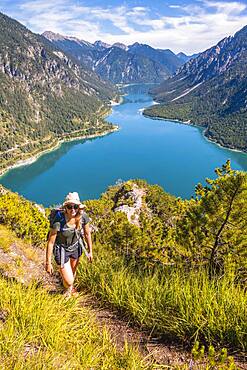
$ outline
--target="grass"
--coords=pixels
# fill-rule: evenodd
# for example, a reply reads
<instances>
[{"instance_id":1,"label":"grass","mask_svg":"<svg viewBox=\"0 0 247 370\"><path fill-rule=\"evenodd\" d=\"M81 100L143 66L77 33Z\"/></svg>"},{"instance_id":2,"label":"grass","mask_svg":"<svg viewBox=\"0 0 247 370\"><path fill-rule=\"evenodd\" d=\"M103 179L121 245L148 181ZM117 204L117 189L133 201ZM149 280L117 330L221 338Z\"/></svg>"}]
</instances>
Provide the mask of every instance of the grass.
<instances>
[{"instance_id":1,"label":"grass","mask_svg":"<svg viewBox=\"0 0 247 370\"><path fill-rule=\"evenodd\" d=\"M0 353L1 369L5 370L10 369L18 370L23 369L28 370L57 369L147 369L147 367L137 352L126 344L122 352L118 352L115 346L111 341L107 331L100 332L91 316L90 311L80 306L77 300L71 300L67 301L61 296L50 295L44 290L33 285L27 288L16 282L8 282L0 278L1 299L0 304Z\"/></svg>"},{"instance_id":2,"label":"grass","mask_svg":"<svg viewBox=\"0 0 247 370\"><path fill-rule=\"evenodd\" d=\"M0 225L0 248L6 253L8 253L10 250L10 245L14 243L16 238L13 232L9 231L7 228L2 225Z\"/></svg>"},{"instance_id":3,"label":"grass","mask_svg":"<svg viewBox=\"0 0 247 370\"><path fill-rule=\"evenodd\" d=\"M218 348L223 346L242 352L247 351L247 293L241 286L236 284L232 276L224 276L220 279L209 280L206 270L185 272L179 269L171 268L162 271L146 272L132 263L126 264L123 257L117 255L109 250L106 251L102 248L97 248L93 264L87 264L86 259L83 259L79 269L78 278L78 284L90 290L91 292L132 318L133 321L165 336L180 340L185 343L193 343L196 339L207 345L212 344Z\"/></svg>"},{"instance_id":4,"label":"grass","mask_svg":"<svg viewBox=\"0 0 247 370\"><path fill-rule=\"evenodd\" d=\"M6 228L8 227L5 226L0 224L0 247L3 251L3 252L7 253L11 252L11 246L14 245L20 250L25 257L37 263L40 262L36 252L32 247L31 244L17 237L13 231Z\"/></svg>"}]
</instances>

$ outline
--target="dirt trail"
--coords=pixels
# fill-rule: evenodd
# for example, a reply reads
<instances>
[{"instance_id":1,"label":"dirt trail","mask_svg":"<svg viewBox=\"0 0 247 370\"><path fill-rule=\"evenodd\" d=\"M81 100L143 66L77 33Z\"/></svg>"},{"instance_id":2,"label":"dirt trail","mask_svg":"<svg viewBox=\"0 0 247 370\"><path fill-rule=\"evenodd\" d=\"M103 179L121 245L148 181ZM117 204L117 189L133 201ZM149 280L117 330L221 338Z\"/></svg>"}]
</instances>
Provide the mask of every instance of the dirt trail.
<instances>
[{"instance_id":1,"label":"dirt trail","mask_svg":"<svg viewBox=\"0 0 247 370\"><path fill-rule=\"evenodd\" d=\"M116 311L111 308L104 307L97 299L89 294L81 298L81 304L85 307L89 308L95 316L98 324L102 328L106 327L112 338L119 350L123 348L126 340L131 345L139 349L143 356L150 360L154 360L156 364L167 366L183 365L191 363L191 355L182 348L177 345L165 343L161 339L154 336L149 332L133 326L130 322Z\"/></svg>"}]
</instances>

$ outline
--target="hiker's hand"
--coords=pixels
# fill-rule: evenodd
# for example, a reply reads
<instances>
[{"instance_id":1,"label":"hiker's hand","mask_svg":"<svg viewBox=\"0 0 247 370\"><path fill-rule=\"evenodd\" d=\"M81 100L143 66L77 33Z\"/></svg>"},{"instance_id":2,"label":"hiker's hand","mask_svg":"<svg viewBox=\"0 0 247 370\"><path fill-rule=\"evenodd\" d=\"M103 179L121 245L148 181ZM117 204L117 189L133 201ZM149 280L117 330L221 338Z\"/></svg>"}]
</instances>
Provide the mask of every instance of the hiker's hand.
<instances>
[{"instance_id":1,"label":"hiker's hand","mask_svg":"<svg viewBox=\"0 0 247 370\"><path fill-rule=\"evenodd\" d=\"M91 262L91 264L93 260L93 256L92 252L90 253L88 253L87 257L89 262Z\"/></svg>"},{"instance_id":2,"label":"hiker's hand","mask_svg":"<svg viewBox=\"0 0 247 370\"><path fill-rule=\"evenodd\" d=\"M46 267L45 268L47 272L47 273L52 274L53 272L53 267L51 263L50 261L50 263L46 263Z\"/></svg>"}]
</instances>

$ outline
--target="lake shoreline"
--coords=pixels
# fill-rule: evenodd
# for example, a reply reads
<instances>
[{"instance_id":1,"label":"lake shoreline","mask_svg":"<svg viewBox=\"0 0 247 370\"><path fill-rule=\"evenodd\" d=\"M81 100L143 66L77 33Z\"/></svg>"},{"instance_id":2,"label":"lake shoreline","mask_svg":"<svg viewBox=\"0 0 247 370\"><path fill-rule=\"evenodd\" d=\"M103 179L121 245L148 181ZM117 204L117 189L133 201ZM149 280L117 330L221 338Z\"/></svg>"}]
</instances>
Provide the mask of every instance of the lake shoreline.
<instances>
[{"instance_id":1,"label":"lake shoreline","mask_svg":"<svg viewBox=\"0 0 247 370\"><path fill-rule=\"evenodd\" d=\"M206 133L207 128L191 122L191 120L185 121L184 121L177 119L165 118L157 116L152 116L145 114L145 108L143 112L140 113L146 118L149 118L155 120L160 120L173 122L182 124L198 128L202 130L203 136L204 139L209 142L215 144L221 148L226 149L231 151L240 153L245 154L247 154L247 151L245 151L230 147L226 146L225 146L221 144L215 140L206 136L205 131Z\"/></svg>"},{"instance_id":2,"label":"lake shoreline","mask_svg":"<svg viewBox=\"0 0 247 370\"><path fill-rule=\"evenodd\" d=\"M111 129L104 131L101 133L97 133L89 135L81 135L64 139L59 139L55 145L50 148L49 148L42 150L36 154L26 159L20 160L16 162L16 163L5 168L0 171L0 178L5 175L8 171L12 170L12 169L24 166L29 165L35 162L42 156L46 154L54 151L58 149L63 143L68 142L80 140L85 140L105 136L108 134L115 132L119 130L119 126L113 125L115 126Z\"/></svg>"},{"instance_id":3,"label":"lake shoreline","mask_svg":"<svg viewBox=\"0 0 247 370\"><path fill-rule=\"evenodd\" d=\"M140 110L152 104L152 100L145 90L145 86L136 87L127 87L120 92L128 97L122 96L123 104L119 100L114 102L108 102L108 109L104 110L105 120L121 128L115 134L96 139L76 141L79 134L83 135L91 133L95 135L96 131L79 131L73 142L63 145L52 154L45 155L34 164L12 170L0 179L0 183L4 186L15 191L37 203L47 206L58 203L65 193L73 189L77 189L83 199L97 199L110 186L116 183L120 179L126 181L131 178L141 178L152 184L158 184L167 192L183 199L190 199L194 192L196 184L205 182L205 178L213 178L215 174L214 169L221 167L230 157L233 170L247 171L247 155L224 149L205 140L202 134L202 127L193 125L181 126L177 123L184 124L181 120L172 122L154 122L154 118L140 114ZM42 149L54 147L57 142L49 140L43 145ZM106 124L98 126L98 132L107 131L113 127ZM68 166L67 175L61 182L64 166ZM60 139L69 139L68 132L65 138L60 135ZM32 156L28 152L29 158L37 155L34 150ZM107 110L108 115L111 109L111 114L106 118ZM157 119L164 121L163 117Z\"/></svg>"}]
</instances>

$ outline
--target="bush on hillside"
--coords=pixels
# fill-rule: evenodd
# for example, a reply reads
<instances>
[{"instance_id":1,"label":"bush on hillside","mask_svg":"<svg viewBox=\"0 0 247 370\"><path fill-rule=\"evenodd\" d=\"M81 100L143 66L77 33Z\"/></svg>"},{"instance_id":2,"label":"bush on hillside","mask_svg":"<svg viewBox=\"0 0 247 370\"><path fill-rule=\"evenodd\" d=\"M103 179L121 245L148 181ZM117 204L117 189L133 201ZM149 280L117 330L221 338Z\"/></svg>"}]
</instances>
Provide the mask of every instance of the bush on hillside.
<instances>
[{"instance_id":1,"label":"bush on hillside","mask_svg":"<svg viewBox=\"0 0 247 370\"><path fill-rule=\"evenodd\" d=\"M34 204L15 193L14 193L8 191L0 197L0 223L6 224L10 228L15 232L17 236L23 238L28 239L35 245L41 245L46 241L47 235L49 228L49 224L48 220L42 212Z\"/></svg>"}]
</instances>

